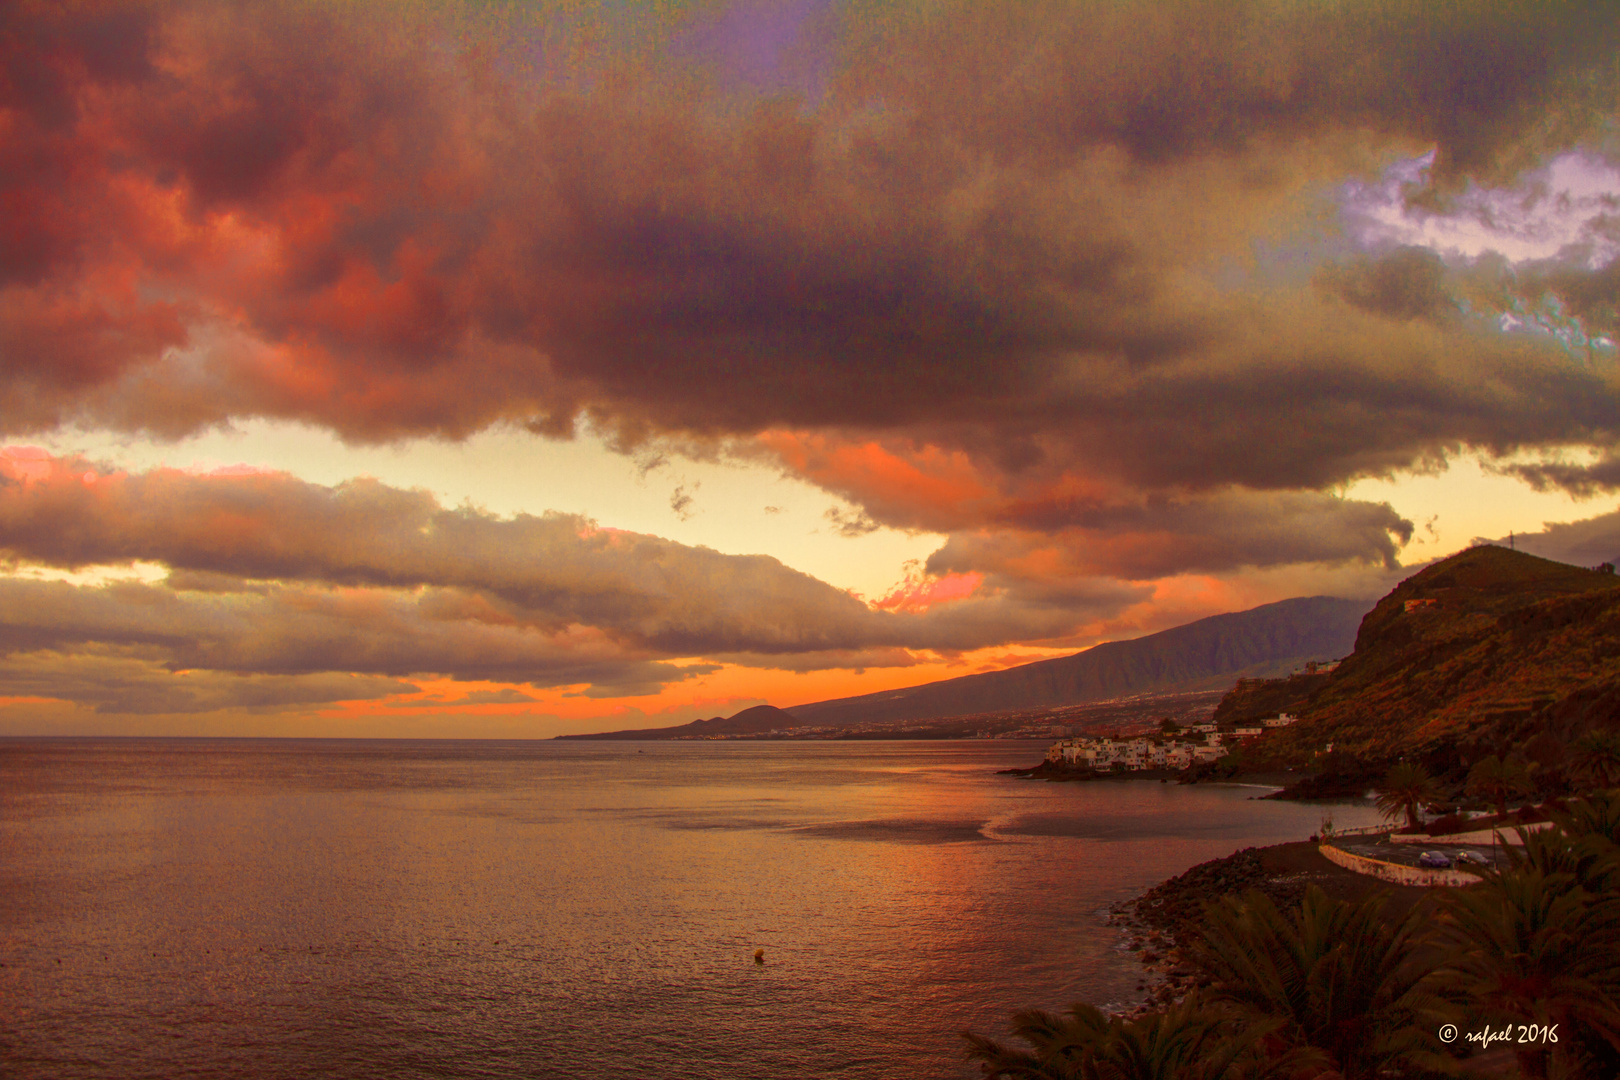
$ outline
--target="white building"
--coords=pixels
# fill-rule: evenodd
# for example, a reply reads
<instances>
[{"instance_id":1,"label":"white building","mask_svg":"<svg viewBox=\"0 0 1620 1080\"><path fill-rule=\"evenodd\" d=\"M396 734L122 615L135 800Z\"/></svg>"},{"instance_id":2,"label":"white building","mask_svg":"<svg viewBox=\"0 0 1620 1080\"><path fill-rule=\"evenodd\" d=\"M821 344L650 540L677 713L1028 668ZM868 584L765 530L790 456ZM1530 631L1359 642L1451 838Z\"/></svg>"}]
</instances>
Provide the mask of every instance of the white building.
<instances>
[{"instance_id":1,"label":"white building","mask_svg":"<svg viewBox=\"0 0 1620 1080\"><path fill-rule=\"evenodd\" d=\"M1176 769L1184 769L1190 766L1195 761L1195 748L1188 744L1176 744L1166 749L1165 756L1166 767Z\"/></svg>"},{"instance_id":2,"label":"white building","mask_svg":"<svg viewBox=\"0 0 1620 1080\"><path fill-rule=\"evenodd\" d=\"M1045 756L1048 762L1106 772L1118 766L1130 771L1160 768L1183 769L1197 761L1212 760L1228 752L1220 744L1219 732L1206 735L1205 745L1174 741L1165 742L1142 737L1130 739L1096 738L1083 737L1058 741L1049 748Z\"/></svg>"}]
</instances>

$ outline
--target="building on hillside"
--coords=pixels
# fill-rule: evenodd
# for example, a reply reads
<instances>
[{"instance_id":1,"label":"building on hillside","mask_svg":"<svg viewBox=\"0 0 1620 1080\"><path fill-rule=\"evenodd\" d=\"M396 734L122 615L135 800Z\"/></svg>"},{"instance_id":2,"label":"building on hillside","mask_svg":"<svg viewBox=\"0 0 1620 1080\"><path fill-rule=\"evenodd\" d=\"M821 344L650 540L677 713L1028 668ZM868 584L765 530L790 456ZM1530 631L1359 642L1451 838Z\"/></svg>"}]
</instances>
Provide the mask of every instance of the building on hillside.
<instances>
[{"instance_id":1,"label":"building on hillside","mask_svg":"<svg viewBox=\"0 0 1620 1080\"><path fill-rule=\"evenodd\" d=\"M1275 717L1261 720L1263 727L1270 728L1287 726L1297 722L1299 718L1284 712Z\"/></svg>"},{"instance_id":2,"label":"building on hillside","mask_svg":"<svg viewBox=\"0 0 1620 1080\"><path fill-rule=\"evenodd\" d=\"M1219 745L1220 733L1211 733L1200 743L1139 737L1128 739L1083 737L1061 740L1052 744L1046 754L1046 761L1071 767L1082 767L1101 772L1119 769L1130 771L1153 769L1184 769L1198 761L1215 759L1228 751Z\"/></svg>"},{"instance_id":3,"label":"building on hillside","mask_svg":"<svg viewBox=\"0 0 1620 1080\"><path fill-rule=\"evenodd\" d=\"M1167 748L1165 754L1165 766L1174 769L1185 769L1195 762L1195 748L1188 744L1177 744Z\"/></svg>"}]
</instances>

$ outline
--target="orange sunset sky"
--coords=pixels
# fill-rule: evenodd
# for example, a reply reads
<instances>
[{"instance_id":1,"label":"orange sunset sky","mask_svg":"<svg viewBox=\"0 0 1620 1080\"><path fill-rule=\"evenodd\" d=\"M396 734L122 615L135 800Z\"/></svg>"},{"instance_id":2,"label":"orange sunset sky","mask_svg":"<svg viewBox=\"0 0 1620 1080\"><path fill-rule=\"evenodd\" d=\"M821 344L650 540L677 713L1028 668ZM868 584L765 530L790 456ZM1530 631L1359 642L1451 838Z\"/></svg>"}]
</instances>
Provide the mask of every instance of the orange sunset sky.
<instances>
[{"instance_id":1,"label":"orange sunset sky","mask_svg":"<svg viewBox=\"0 0 1620 1080\"><path fill-rule=\"evenodd\" d=\"M530 737L678 723L987 671L1297 595L1379 596L1418 565L1487 537L1586 566L1620 556L1620 375L1615 344L1620 293L1620 23L1605 4L1222 2L1015 3L35 3L22 0L0 21L0 733Z\"/></svg>"}]
</instances>

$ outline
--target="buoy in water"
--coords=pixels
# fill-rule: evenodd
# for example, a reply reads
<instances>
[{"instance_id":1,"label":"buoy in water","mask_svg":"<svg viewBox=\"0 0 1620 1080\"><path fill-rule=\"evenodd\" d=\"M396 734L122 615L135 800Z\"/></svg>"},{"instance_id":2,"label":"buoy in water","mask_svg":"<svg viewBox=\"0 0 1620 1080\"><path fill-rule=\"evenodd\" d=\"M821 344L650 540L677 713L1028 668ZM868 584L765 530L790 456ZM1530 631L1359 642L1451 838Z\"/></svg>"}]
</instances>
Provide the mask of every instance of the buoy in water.
<instances>
[{"instance_id":1,"label":"buoy in water","mask_svg":"<svg viewBox=\"0 0 1620 1080\"><path fill-rule=\"evenodd\" d=\"M757 949L754 955L754 960L756 964L763 965L764 963L764 950L762 949Z\"/></svg>"}]
</instances>

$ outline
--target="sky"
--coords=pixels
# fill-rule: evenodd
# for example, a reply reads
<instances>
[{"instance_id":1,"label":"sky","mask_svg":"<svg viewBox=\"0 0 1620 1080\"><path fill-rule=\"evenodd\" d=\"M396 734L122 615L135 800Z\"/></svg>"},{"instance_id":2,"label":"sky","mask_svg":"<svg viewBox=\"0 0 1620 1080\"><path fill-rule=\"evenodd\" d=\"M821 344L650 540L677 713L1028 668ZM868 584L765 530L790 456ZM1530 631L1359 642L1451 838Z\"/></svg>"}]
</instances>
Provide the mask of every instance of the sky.
<instances>
[{"instance_id":1,"label":"sky","mask_svg":"<svg viewBox=\"0 0 1620 1080\"><path fill-rule=\"evenodd\" d=\"M1620 557L1620 64L1620 24L1603 3L1364 2L828 3L32 2L0 9L0 734L531 738L682 723L767 702L781 707L1006 667L1298 595L1379 596L1417 567L1485 539L1586 566Z\"/></svg>"}]
</instances>

